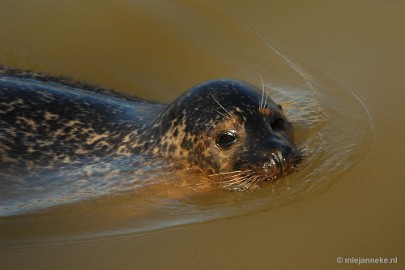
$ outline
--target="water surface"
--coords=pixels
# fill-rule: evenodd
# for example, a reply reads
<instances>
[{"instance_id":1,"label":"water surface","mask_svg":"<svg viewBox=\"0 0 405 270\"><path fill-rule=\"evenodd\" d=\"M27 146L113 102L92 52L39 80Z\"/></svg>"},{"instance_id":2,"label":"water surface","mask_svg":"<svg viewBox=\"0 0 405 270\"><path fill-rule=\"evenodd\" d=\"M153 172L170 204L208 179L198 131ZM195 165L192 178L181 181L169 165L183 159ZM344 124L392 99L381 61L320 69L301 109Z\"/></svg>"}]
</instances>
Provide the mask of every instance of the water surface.
<instances>
[{"instance_id":1,"label":"water surface","mask_svg":"<svg viewBox=\"0 0 405 270\"><path fill-rule=\"evenodd\" d=\"M331 7L323 2L302 3L297 1L287 3L259 2L252 4L221 1L167 3L159 1L72 2L68 1L42 1L38 4L7 1L2 4L8 11L0 16L1 61L8 65L65 75L93 82L144 98L168 102L194 84L212 78L229 77L245 80L261 87L262 81L269 95L285 108L296 129L297 143L305 149L307 156L299 172L261 190L249 193L213 191L196 196L179 196L157 193L154 189L102 197L98 199L60 206L36 213L0 218L2 259L6 267L13 268L33 265L65 268L80 267L129 268L141 265L144 269L163 267L187 268L190 264L198 264L198 268L216 267L237 269L247 266L259 269L269 265L294 269L308 266L341 267L336 262L337 256L401 256L403 235L399 229L403 223L403 216L399 214L403 203L399 193L404 172L397 164L405 156L398 151L402 143L397 134L401 134L399 101L404 95L396 91L403 80L400 75L405 66L399 59L402 54L399 24L402 20L400 6L382 1L349 3L341 2ZM82 262L73 261L72 251L86 257ZM162 176L167 180L178 179L178 174ZM376 15L381 24L373 22ZM340 19L345 13L347 22Z\"/></svg>"}]
</instances>

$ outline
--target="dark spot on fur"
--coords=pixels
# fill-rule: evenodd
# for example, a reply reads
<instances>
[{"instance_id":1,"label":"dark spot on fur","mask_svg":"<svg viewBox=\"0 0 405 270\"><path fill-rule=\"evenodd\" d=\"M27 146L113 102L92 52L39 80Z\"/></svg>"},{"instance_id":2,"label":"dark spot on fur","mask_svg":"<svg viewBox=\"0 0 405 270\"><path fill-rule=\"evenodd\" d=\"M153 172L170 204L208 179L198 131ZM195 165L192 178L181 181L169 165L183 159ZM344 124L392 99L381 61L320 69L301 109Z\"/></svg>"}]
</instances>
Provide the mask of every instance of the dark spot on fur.
<instances>
[{"instance_id":1,"label":"dark spot on fur","mask_svg":"<svg viewBox=\"0 0 405 270\"><path fill-rule=\"evenodd\" d=\"M176 127L173 133L173 137L176 138L177 138L178 134L178 128Z\"/></svg>"},{"instance_id":2,"label":"dark spot on fur","mask_svg":"<svg viewBox=\"0 0 405 270\"><path fill-rule=\"evenodd\" d=\"M177 146L173 144L172 143L169 147L169 152L171 153L175 152L175 151L177 148Z\"/></svg>"}]
</instances>

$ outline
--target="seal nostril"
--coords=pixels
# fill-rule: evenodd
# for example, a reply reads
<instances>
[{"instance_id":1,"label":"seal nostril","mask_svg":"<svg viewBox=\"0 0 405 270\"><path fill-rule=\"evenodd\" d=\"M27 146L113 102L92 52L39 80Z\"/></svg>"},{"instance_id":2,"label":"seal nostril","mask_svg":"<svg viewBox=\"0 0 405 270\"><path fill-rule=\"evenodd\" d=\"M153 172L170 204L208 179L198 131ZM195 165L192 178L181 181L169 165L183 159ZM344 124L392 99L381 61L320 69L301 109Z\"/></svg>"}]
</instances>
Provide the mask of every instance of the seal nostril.
<instances>
[{"instance_id":1,"label":"seal nostril","mask_svg":"<svg viewBox=\"0 0 405 270\"><path fill-rule=\"evenodd\" d=\"M278 118L276 119L270 123L271 128L274 130L283 130L285 127L285 122L282 118Z\"/></svg>"}]
</instances>

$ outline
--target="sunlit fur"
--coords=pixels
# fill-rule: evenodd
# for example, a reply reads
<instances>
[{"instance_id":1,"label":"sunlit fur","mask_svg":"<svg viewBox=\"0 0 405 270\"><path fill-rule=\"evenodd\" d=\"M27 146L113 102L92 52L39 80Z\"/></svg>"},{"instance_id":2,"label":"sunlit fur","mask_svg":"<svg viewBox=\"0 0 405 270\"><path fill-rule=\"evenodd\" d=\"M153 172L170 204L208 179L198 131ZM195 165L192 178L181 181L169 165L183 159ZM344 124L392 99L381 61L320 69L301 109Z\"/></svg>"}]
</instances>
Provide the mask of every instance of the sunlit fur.
<instances>
[{"instance_id":1,"label":"sunlit fur","mask_svg":"<svg viewBox=\"0 0 405 270\"><path fill-rule=\"evenodd\" d=\"M252 190L260 187L263 183L273 181L293 171L300 159L299 149L295 146L291 123L286 118L281 107L269 98L263 84L262 90L245 82L229 79L223 79L208 81L192 88L167 105L127 97L99 87L72 81L66 78L54 77L12 69L0 66L0 173L6 175L24 175L36 172L54 171L61 167L95 164L106 158L113 160L122 157L131 158L162 159L178 167L195 168L210 179L213 184L231 190ZM225 133L236 135L236 139L225 146L218 143L218 136Z\"/></svg>"},{"instance_id":2,"label":"sunlit fur","mask_svg":"<svg viewBox=\"0 0 405 270\"><path fill-rule=\"evenodd\" d=\"M260 90L249 84L238 81L225 79L206 82L193 88L180 97L162 113L165 117L159 117L158 122L154 123L155 129L159 128L159 133L172 134L163 140L164 144L177 146L175 156L171 150L167 154L179 160L186 160L190 167L196 167L207 173L212 183L226 189L233 190L252 190L260 187L263 183L273 181L295 170L300 158L298 147L294 144L293 129L282 111L281 107L269 98L264 87ZM229 131L238 135L235 143L224 149L216 144L217 136L225 131ZM270 126L275 120L279 121L280 127ZM173 137L173 130L177 131ZM166 119L164 124L161 119Z\"/></svg>"}]
</instances>

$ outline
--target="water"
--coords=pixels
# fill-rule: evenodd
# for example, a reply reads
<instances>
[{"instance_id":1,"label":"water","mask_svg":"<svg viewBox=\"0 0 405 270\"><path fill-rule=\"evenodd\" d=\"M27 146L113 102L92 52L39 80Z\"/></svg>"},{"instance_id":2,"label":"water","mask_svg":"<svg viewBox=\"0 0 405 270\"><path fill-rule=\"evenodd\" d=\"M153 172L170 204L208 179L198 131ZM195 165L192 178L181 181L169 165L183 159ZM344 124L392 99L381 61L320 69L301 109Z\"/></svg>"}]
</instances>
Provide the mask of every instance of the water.
<instances>
[{"instance_id":1,"label":"water","mask_svg":"<svg viewBox=\"0 0 405 270\"><path fill-rule=\"evenodd\" d=\"M169 102L189 87L203 80L222 77L239 78L260 86L262 81L271 97L282 104L296 128L297 143L305 149L306 157L298 172L258 191L245 193L217 191L198 193L171 183L194 180L193 176L169 174L161 178L167 180L159 186L120 194L103 196L97 199L54 207L40 212L0 219L2 260L7 268L23 268L28 265L55 267L66 269L74 267L129 268L187 268L192 264L202 269L216 267L237 269L247 267L262 268L271 264L276 268L339 267L335 258L339 256L400 256L404 249L400 228L404 218L399 213L403 200L399 195L403 171L396 165L405 156L398 151L403 143L396 134L401 134L401 128L394 119L400 119L399 101L404 95L394 91L402 81L400 73L404 66L400 59L402 39L396 24L402 21L401 9L391 3L381 2L351 4L342 2L332 8L323 3L280 3L265 2L256 4L216 2L164 3L157 1L132 1L85 3L43 1L39 4L6 2L1 5L14 12L2 14L0 36L4 41L0 46L0 56L4 64L65 75L94 82L148 99ZM368 30L375 15L384 23L378 28L383 34ZM340 21L339 12L347 14L349 22ZM79 262L71 255L77 253L86 258ZM379 50L389 43L392 50ZM380 65L370 65L374 56ZM392 42L376 39L381 35ZM381 67L389 67L390 73Z\"/></svg>"}]
</instances>

